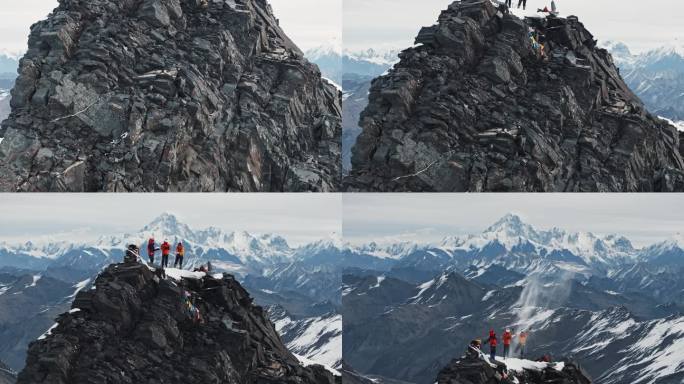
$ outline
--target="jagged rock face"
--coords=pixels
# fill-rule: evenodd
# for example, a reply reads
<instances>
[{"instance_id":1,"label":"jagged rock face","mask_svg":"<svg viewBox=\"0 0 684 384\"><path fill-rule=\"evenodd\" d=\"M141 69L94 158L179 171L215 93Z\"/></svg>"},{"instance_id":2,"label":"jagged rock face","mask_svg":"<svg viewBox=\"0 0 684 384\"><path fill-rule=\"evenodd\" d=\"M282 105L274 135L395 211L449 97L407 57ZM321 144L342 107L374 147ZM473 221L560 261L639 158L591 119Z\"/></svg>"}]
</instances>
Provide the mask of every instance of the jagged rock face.
<instances>
[{"instance_id":1,"label":"jagged rock face","mask_svg":"<svg viewBox=\"0 0 684 384\"><path fill-rule=\"evenodd\" d=\"M559 371L552 368L546 368L540 371L525 370L524 372L516 372L508 371L503 363L496 369L482 359L464 357L464 358L454 360L441 371L436 381L436 384L489 384L514 383L512 377L516 378L518 383L525 384L592 384L591 380L576 363L566 362L564 368Z\"/></svg>"},{"instance_id":2,"label":"jagged rock face","mask_svg":"<svg viewBox=\"0 0 684 384\"><path fill-rule=\"evenodd\" d=\"M45 20L32 26L27 55L22 59L11 102L12 112L0 130L0 137L6 137L0 146L0 191L336 191L341 177L341 94L334 86L322 79L318 68L304 59L302 53L281 30L266 0L60 0L60 6Z\"/></svg>"},{"instance_id":3,"label":"jagged rock face","mask_svg":"<svg viewBox=\"0 0 684 384\"><path fill-rule=\"evenodd\" d=\"M354 147L351 176L346 179L346 189L357 191L684 191L684 178L680 134L674 127L650 115L624 83L606 50L597 48L593 37L576 18L520 19L489 0L453 2L441 15L436 26L423 28L416 41L423 45L403 51L401 60L389 74L373 81L368 105L361 118L362 133ZM544 36L546 61L533 45L529 35L530 26Z\"/></svg>"},{"instance_id":4,"label":"jagged rock face","mask_svg":"<svg viewBox=\"0 0 684 384\"><path fill-rule=\"evenodd\" d=\"M0 362L0 384L14 384L16 381L16 374L7 366L1 361Z\"/></svg>"},{"instance_id":5,"label":"jagged rock face","mask_svg":"<svg viewBox=\"0 0 684 384\"><path fill-rule=\"evenodd\" d=\"M101 382L134 383L168 383L193 381L207 383L333 383L333 376L321 366L304 367L288 352L262 308L253 305L247 292L230 275L220 279L205 277L198 279L182 279L178 284L172 280L159 278L145 266L140 264L113 264L100 274L93 290L83 291L77 295L71 312L62 315L48 337L30 344L26 368L19 374L18 383L86 383ZM193 304L200 310L204 323L196 323L183 305L183 291L190 292Z\"/></svg>"}]
</instances>

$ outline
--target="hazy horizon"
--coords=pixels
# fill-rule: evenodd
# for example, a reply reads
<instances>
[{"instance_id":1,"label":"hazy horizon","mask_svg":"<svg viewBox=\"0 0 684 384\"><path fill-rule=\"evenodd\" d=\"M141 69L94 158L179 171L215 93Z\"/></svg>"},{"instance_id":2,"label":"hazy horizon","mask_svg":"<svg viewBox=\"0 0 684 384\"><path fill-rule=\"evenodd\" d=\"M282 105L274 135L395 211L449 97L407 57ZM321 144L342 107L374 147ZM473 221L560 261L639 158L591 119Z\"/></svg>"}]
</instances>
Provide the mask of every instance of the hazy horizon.
<instances>
[{"instance_id":1,"label":"hazy horizon","mask_svg":"<svg viewBox=\"0 0 684 384\"><path fill-rule=\"evenodd\" d=\"M628 194L395 194L380 196L369 194L344 196L344 212L343 235L345 241L357 245L372 242L385 243L407 241L422 243L436 243L449 236L461 236L480 233L507 214L512 213L518 215L527 223L538 229L547 230L555 227L572 232L589 232L603 236L612 234L625 235L638 248L669 239L679 233L684 233L684 195Z\"/></svg>"},{"instance_id":2,"label":"hazy horizon","mask_svg":"<svg viewBox=\"0 0 684 384\"><path fill-rule=\"evenodd\" d=\"M63 241L82 242L93 241L104 235L116 235L137 232L165 212L174 214L180 222L188 225L194 230L217 227L228 232L245 231L254 234L275 234L283 236L293 247L328 237L334 233L341 233L341 199L333 194L232 194L228 195L216 194L3 194L0 200L0 218L13 224L4 226L0 232L0 242L19 244L27 242L42 243L49 241Z\"/></svg>"}]
</instances>

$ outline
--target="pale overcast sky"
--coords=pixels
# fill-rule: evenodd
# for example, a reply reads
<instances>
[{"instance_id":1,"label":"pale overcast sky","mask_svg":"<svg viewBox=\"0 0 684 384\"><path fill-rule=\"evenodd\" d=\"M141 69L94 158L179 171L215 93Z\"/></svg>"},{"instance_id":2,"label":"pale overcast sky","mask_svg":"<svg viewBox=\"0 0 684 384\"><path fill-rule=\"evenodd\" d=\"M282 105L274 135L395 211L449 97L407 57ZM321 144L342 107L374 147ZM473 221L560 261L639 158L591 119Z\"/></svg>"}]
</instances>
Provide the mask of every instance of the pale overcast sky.
<instances>
[{"instance_id":1,"label":"pale overcast sky","mask_svg":"<svg viewBox=\"0 0 684 384\"><path fill-rule=\"evenodd\" d=\"M527 222L539 229L549 229L555 227L571 231L587 231L604 235L616 233L627 236L637 246L650 245L684 232L684 194L404 194L362 195L344 194L343 234L345 241L357 244L371 241L408 240L423 243L437 242L447 236L479 233L508 213L518 214Z\"/></svg>"},{"instance_id":2,"label":"pale overcast sky","mask_svg":"<svg viewBox=\"0 0 684 384\"><path fill-rule=\"evenodd\" d=\"M242 230L256 234L273 233L282 235L293 246L327 237L334 233L341 233L341 197L336 194L276 194L0 194L0 240L12 243L40 240L50 236L58 240L81 241L96 239L103 235L113 235L136 232L164 212L172 213L195 230L213 226L229 231Z\"/></svg>"},{"instance_id":3,"label":"pale overcast sky","mask_svg":"<svg viewBox=\"0 0 684 384\"><path fill-rule=\"evenodd\" d=\"M624 0L555 0L563 16L574 14L578 16L599 40L616 40L625 42L636 52L666 44L684 43L684 24L681 19L684 12L684 3L680 0L654 0L646 1ZM421 27L434 24L441 10L445 9L452 2L448 0L344 0L344 28L343 37L345 49L357 50L372 47L405 47L412 46L416 35ZM551 1L528 0L528 11L547 6Z\"/></svg>"},{"instance_id":4,"label":"pale overcast sky","mask_svg":"<svg viewBox=\"0 0 684 384\"><path fill-rule=\"evenodd\" d=\"M342 0L269 0L273 7L275 15L279 18L281 25L289 36L304 50L327 44L334 39L338 44L341 40L342 20ZM57 0L2 0L0 15L0 52L20 53L25 51L30 28L32 24L46 17L58 4Z\"/></svg>"}]
</instances>

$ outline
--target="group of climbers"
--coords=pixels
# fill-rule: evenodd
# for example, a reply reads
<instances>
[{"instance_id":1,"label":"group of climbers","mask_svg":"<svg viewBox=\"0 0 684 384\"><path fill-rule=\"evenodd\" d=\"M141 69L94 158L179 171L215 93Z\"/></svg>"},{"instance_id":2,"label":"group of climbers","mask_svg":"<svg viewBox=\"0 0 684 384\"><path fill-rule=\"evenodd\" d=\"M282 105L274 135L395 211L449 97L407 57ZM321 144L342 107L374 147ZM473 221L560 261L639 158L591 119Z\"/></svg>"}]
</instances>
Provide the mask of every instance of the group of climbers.
<instances>
[{"instance_id":1,"label":"group of climbers","mask_svg":"<svg viewBox=\"0 0 684 384\"><path fill-rule=\"evenodd\" d=\"M517 336L517 350L521 359L524 359L526 345L529 334L529 331L524 330L518 334L514 334L510 329L506 329L501 338L503 345L503 356L504 360L510 356L510 349L512 341ZM487 341L490 347L490 360L495 360L496 356L497 348L499 341L495 332L494 329L490 329L489 336ZM481 345L481 340L478 339L471 342L471 348L474 344L473 343Z\"/></svg>"},{"instance_id":2,"label":"group of climbers","mask_svg":"<svg viewBox=\"0 0 684 384\"><path fill-rule=\"evenodd\" d=\"M526 8L527 0L519 0L517 8L523 7L523 10L527 9ZM511 8L512 6L512 0L506 0L505 4L506 2L507 7Z\"/></svg>"},{"instance_id":3,"label":"group of climbers","mask_svg":"<svg viewBox=\"0 0 684 384\"><path fill-rule=\"evenodd\" d=\"M161 257L162 255L161 264L162 268L168 268L168 261L171 250L171 245L166 239L160 246L160 248L157 248L154 238L150 238L148 241L147 251L148 249L148 256L150 264L154 264L154 260L156 251L161 251ZM178 242L176 246L176 255L174 263L174 268L182 268L185 252L184 246L182 242Z\"/></svg>"},{"instance_id":4,"label":"group of climbers","mask_svg":"<svg viewBox=\"0 0 684 384\"><path fill-rule=\"evenodd\" d=\"M537 9L537 12L543 13L547 13L554 16L559 14L558 13L557 6L555 0L552 0L551 2L550 9L547 5L543 9L541 8ZM526 10L527 0L518 0L518 3L517 8L519 9L522 7L523 10ZM505 0L505 3L508 8L512 8L512 0Z\"/></svg>"}]
</instances>

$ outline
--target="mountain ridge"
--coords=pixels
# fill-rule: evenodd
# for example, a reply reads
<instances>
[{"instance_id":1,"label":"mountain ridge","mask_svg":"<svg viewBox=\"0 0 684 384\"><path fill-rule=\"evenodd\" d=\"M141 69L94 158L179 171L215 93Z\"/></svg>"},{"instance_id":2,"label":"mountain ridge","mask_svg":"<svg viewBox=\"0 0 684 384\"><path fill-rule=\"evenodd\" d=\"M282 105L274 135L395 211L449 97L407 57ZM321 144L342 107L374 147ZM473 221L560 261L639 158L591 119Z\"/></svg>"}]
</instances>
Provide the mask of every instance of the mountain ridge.
<instances>
[{"instance_id":1,"label":"mountain ridge","mask_svg":"<svg viewBox=\"0 0 684 384\"><path fill-rule=\"evenodd\" d=\"M341 95L333 85L322 79L318 68L309 62L281 28L267 0L211 1L147 0L86 2L65 0L44 20L34 25L11 97L12 112L0 128L0 191L108 191L112 192L173 191L177 192L332 191L338 189L341 176L338 139L341 135Z\"/></svg>"},{"instance_id":2,"label":"mountain ridge","mask_svg":"<svg viewBox=\"0 0 684 384\"><path fill-rule=\"evenodd\" d=\"M42 338L30 345L26 367L19 374L17 383L38 383L47 380L56 383L91 382L93 376L120 382L133 382L156 380L167 382L178 381L191 376L199 380L214 380L244 383L261 383L271 381L298 383L334 383L333 376L321 366L303 367L282 343L273 325L266 317L263 309L252 304L249 294L230 276L213 277L202 274L186 274L178 280L159 279L145 264L112 264L99 275L92 290L79 292L69 312L60 316L55 326ZM152 362L147 358L161 353L165 358ZM183 300L191 300L191 307L182 306ZM59 356L58 360L50 362L49 356Z\"/></svg>"},{"instance_id":3,"label":"mountain ridge","mask_svg":"<svg viewBox=\"0 0 684 384\"><path fill-rule=\"evenodd\" d=\"M623 81L608 52L597 47L593 36L576 17L519 18L509 12L505 5L486 1L454 1L441 14L436 25L423 28L416 38L417 45L402 52L400 62L386 75L374 80L367 106L361 118L362 131L353 150L351 173L344 179L347 191L480 192L660 191L684 190L684 163L680 147L681 137L676 128L648 113L641 102ZM534 33L544 36L543 46L530 38L530 27Z\"/></svg>"}]
</instances>

